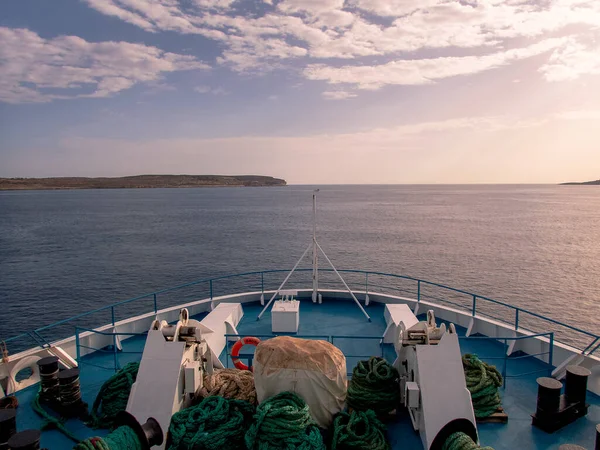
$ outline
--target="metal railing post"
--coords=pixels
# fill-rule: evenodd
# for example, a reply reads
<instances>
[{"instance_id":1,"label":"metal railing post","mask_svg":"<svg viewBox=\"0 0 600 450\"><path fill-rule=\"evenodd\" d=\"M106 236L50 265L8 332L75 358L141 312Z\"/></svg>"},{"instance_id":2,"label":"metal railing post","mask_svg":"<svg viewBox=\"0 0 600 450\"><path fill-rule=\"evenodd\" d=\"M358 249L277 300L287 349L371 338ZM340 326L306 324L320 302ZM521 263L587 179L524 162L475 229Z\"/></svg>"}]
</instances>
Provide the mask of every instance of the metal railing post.
<instances>
[{"instance_id":1,"label":"metal railing post","mask_svg":"<svg viewBox=\"0 0 600 450\"><path fill-rule=\"evenodd\" d=\"M117 334L113 333L113 345L114 365L115 371L116 373L119 369L118 360L117 350L116 339L116 335Z\"/></svg>"},{"instance_id":2,"label":"metal railing post","mask_svg":"<svg viewBox=\"0 0 600 450\"><path fill-rule=\"evenodd\" d=\"M417 301L420 302L421 298L421 280L418 280Z\"/></svg>"},{"instance_id":3,"label":"metal railing post","mask_svg":"<svg viewBox=\"0 0 600 450\"><path fill-rule=\"evenodd\" d=\"M153 295L154 308L154 312L157 313L158 309L157 308L157 295L155 292Z\"/></svg>"},{"instance_id":4,"label":"metal railing post","mask_svg":"<svg viewBox=\"0 0 600 450\"><path fill-rule=\"evenodd\" d=\"M261 294L265 295L264 294L264 272L261 272Z\"/></svg>"},{"instance_id":5,"label":"metal railing post","mask_svg":"<svg viewBox=\"0 0 600 450\"><path fill-rule=\"evenodd\" d=\"M472 310L472 316L475 316L476 312L476 305L477 295L473 295Z\"/></svg>"},{"instance_id":6,"label":"metal railing post","mask_svg":"<svg viewBox=\"0 0 600 450\"><path fill-rule=\"evenodd\" d=\"M115 317L114 306L111 306L111 318L112 324L114 327L115 323Z\"/></svg>"},{"instance_id":7,"label":"metal railing post","mask_svg":"<svg viewBox=\"0 0 600 450\"><path fill-rule=\"evenodd\" d=\"M211 301L213 298L213 281L212 278L209 282L210 296Z\"/></svg>"},{"instance_id":8,"label":"metal railing post","mask_svg":"<svg viewBox=\"0 0 600 450\"><path fill-rule=\"evenodd\" d=\"M78 367L80 364L80 357L81 359L80 351L80 347L79 328L77 327L75 327L75 331L76 349L76 360Z\"/></svg>"},{"instance_id":9,"label":"metal railing post","mask_svg":"<svg viewBox=\"0 0 600 450\"><path fill-rule=\"evenodd\" d=\"M548 357L549 361L549 370L550 374L552 373L553 361L553 357L554 337L554 332L551 332L550 335L549 345L550 345L549 349L549 353Z\"/></svg>"},{"instance_id":10,"label":"metal railing post","mask_svg":"<svg viewBox=\"0 0 600 450\"><path fill-rule=\"evenodd\" d=\"M368 272L366 272L365 275L365 295L369 296L368 295Z\"/></svg>"},{"instance_id":11,"label":"metal railing post","mask_svg":"<svg viewBox=\"0 0 600 450\"><path fill-rule=\"evenodd\" d=\"M503 388L506 388L506 384L507 364L507 359L508 357L506 349L507 345L507 339L504 339L504 345L505 349L503 353L504 353L504 360L502 376L503 378Z\"/></svg>"},{"instance_id":12,"label":"metal railing post","mask_svg":"<svg viewBox=\"0 0 600 450\"><path fill-rule=\"evenodd\" d=\"M515 330L518 330L519 324L519 308L515 308Z\"/></svg>"}]
</instances>

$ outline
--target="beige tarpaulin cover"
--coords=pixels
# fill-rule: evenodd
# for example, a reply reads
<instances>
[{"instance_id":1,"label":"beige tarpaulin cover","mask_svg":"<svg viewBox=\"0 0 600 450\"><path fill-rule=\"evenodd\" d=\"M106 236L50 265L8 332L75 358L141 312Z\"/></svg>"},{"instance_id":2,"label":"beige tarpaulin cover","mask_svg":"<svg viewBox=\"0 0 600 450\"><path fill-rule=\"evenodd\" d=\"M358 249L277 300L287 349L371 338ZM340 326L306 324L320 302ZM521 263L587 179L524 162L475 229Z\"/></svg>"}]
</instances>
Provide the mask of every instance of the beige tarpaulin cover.
<instances>
[{"instance_id":1,"label":"beige tarpaulin cover","mask_svg":"<svg viewBox=\"0 0 600 450\"><path fill-rule=\"evenodd\" d=\"M261 342L256 349L254 363L254 374L256 390L259 403L281 392L288 391L294 392L304 399L309 406L313 418L319 426L325 428L331 425L333 416L344 408L347 388L347 377L345 356L339 349L328 342L320 340L308 340L284 336L274 338Z\"/></svg>"}]
</instances>

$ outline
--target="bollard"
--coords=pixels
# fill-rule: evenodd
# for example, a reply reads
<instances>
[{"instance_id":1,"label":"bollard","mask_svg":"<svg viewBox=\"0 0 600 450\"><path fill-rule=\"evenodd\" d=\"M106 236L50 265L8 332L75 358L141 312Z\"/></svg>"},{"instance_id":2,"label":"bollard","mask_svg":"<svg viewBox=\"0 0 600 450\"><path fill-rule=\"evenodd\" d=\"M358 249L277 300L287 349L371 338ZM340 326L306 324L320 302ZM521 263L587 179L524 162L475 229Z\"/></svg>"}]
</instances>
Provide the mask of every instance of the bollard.
<instances>
[{"instance_id":1,"label":"bollard","mask_svg":"<svg viewBox=\"0 0 600 450\"><path fill-rule=\"evenodd\" d=\"M8 449L8 442L11 437L16 433L16 410L12 409L5 409L0 411L0 450L4 450Z\"/></svg>"},{"instance_id":2,"label":"bollard","mask_svg":"<svg viewBox=\"0 0 600 450\"><path fill-rule=\"evenodd\" d=\"M581 403L585 403L587 394L587 386L588 378L591 374L591 371L585 368L578 366L567 366L566 370L565 393L566 398L569 403L573 403L577 402Z\"/></svg>"},{"instance_id":3,"label":"bollard","mask_svg":"<svg viewBox=\"0 0 600 450\"><path fill-rule=\"evenodd\" d=\"M8 441L8 446L10 450L40 450L40 441L41 433L39 430L31 429L14 434Z\"/></svg>"}]
</instances>

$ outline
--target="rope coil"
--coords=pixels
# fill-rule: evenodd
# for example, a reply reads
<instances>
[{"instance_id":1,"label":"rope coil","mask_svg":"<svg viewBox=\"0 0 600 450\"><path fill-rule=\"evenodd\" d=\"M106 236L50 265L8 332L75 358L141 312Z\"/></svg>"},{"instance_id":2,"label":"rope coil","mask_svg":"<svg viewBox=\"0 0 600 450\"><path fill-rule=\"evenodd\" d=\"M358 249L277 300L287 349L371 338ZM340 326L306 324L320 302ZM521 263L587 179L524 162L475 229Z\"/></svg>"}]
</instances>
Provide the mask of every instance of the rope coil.
<instances>
[{"instance_id":1,"label":"rope coil","mask_svg":"<svg viewBox=\"0 0 600 450\"><path fill-rule=\"evenodd\" d=\"M205 398L211 396L219 396L230 399L234 399L246 401L254 405L257 403L257 396L255 388L253 373L249 371L236 369L216 369L212 375L205 375L203 382L204 386L199 392L201 396Z\"/></svg>"},{"instance_id":2,"label":"rope coil","mask_svg":"<svg viewBox=\"0 0 600 450\"><path fill-rule=\"evenodd\" d=\"M184 409L173 415L169 429L169 435L166 450L236 450L244 448L244 437L252 419L254 407L247 402L238 400L230 400L216 396L212 396L203 400L200 404Z\"/></svg>"},{"instance_id":3,"label":"rope coil","mask_svg":"<svg viewBox=\"0 0 600 450\"><path fill-rule=\"evenodd\" d=\"M94 402L91 412L92 420L90 425L95 428L112 428L117 414L126 409L127 403L132 385L136 380L139 369L139 362L132 362L125 366L103 384ZM100 414L97 412L101 410Z\"/></svg>"},{"instance_id":4,"label":"rope coil","mask_svg":"<svg viewBox=\"0 0 600 450\"><path fill-rule=\"evenodd\" d=\"M331 446L331 450L388 450L391 448L385 437L385 426L371 409L365 412L359 411L353 411L349 414L341 411L334 419L333 426L333 434Z\"/></svg>"},{"instance_id":5,"label":"rope coil","mask_svg":"<svg viewBox=\"0 0 600 450\"><path fill-rule=\"evenodd\" d=\"M302 398L291 392L282 392L261 403L254 414L254 420L245 437L246 448L250 450L290 450L294 449L303 450L325 450L322 436L319 429L310 416L309 407Z\"/></svg>"},{"instance_id":6,"label":"rope coil","mask_svg":"<svg viewBox=\"0 0 600 450\"><path fill-rule=\"evenodd\" d=\"M80 442L72 450L142 450L142 445L140 442L138 437L133 429L127 426L119 427L104 438L98 437L93 437Z\"/></svg>"},{"instance_id":7,"label":"rope coil","mask_svg":"<svg viewBox=\"0 0 600 450\"><path fill-rule=\"evenodd\" d=\"M503 384L503 380L502 376L495 366L492 366L482 361L475 354L465 354L462 359L466 380L467 387L470 393L475 414L477 418L487 417L496 412L501 405L500 395L497 389Z\"/></svg>"},{"instance_id":8,"label":"rope coil","mask_svg":"<svg viewBox=\"0 0 600 450\"><path fill-rule=\"evenodd\" d=\"M351 380L348 387L347 403L350 408L361 411L372 410L379 416L387 414L396 409L399 403L399 385L398 381L399 375L397 370L389 363L385 359L378 357L372 357L368 360L359 361L353 371Z\"/></svg>"},{"instance_id":9,"label":"rope coil","mask_svg":"<svg viewBox=\"0 0 600 450\"><path fill-rule=\"evenodd\" d=\"M471 437L466 434L462 432L457 432L452 434L447 438L442 447L442 450L495 450L491 447L480 447L477 443L473 441Z\"/></svg>"}]
</instances>

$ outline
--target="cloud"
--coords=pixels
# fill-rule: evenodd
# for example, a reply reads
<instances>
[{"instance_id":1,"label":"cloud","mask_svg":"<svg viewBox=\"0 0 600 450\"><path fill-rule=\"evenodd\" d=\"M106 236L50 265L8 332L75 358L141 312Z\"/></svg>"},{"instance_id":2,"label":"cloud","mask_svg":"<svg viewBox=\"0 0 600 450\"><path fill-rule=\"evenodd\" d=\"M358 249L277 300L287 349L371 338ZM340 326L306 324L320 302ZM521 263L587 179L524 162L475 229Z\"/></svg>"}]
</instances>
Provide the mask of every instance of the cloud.
<instances>
[{"instance_id":1,"label":"cloud","mask_svg":"<svg viewBox=\"0 0 600 450\"><path fill-rule=\"evenodd\" d=\"M420 85L433 83L434 81L456 76L478 73L508 64L515 61L538 55L556 48L564 43L564 39L549 39L525 48L515 49L479 56L449 57L409 60L398 60L375 66L350 66L334 67L323 65L310 65L305 69L304 73L307 78L313 80L323 80L334 85L342 83L355 85L360 89L378 89L386 85Z\"/></svg>"},{"instance_id":2,"label":"cloud","mask_svg":"<svg viewBox=\"0 0 600 450\"><path fill-rule=\"evenodd\" d=\"M201 94L226 95L228 93L224 88L220 87L213 88L209 86L205 85L201 85L200 86L196 86L193 90L198 93Z\"/></svg>"},{"instance_id":3,"label":"cloud","mask_svg":"<svg viewBox=\"0 0 600 450\"><path fill-rule=\"evenodd\" d=\"M75 36L62 36L52 39L44 39L35 33L25 29L15 29L0 27L0 100L11 103L34 102L45 102L55 99L64 99L80 97L106 97L127 89L139 83L157 82L166 73L185 70L210 68L192 56L169 53L154 47L124 42L109 42L91 43Z\"/></svg>"},{"instance_id":4,"label":"cloud","mask_svg":"<svg viewBox=\"0 0 600 450\"><path fill-rule=\"evenodd\" d=\"M569 44L553 52L548 62L539 69L547 81L568 81L577 79L583 75L587 75L600 74L600 47L588 48L584 45L573 40Z\"/></svg>"},{"instance_id":5,"label":"cloud","mask_svg":"<svg viewBox=\"0 0 600 450\"><path fill-rule=\"evenodd\" d=\"M326 91L322 93L322 95L325 99L330 100L341 100L356 97L357 93L340 90L335 90L337 91Z\"/></svg>"},{"instance_id":6,"label":"cloud","mask_svg":"<svg viewBox=\"0 0 600 450\"><path fill-rule=\"evenodd\" d=\"M573 120L589 120L600 121L600 110L595 110L590 109L586 110L575 110L563 112L555 115L556 119Z\"/></svg>"}]
</instances>

